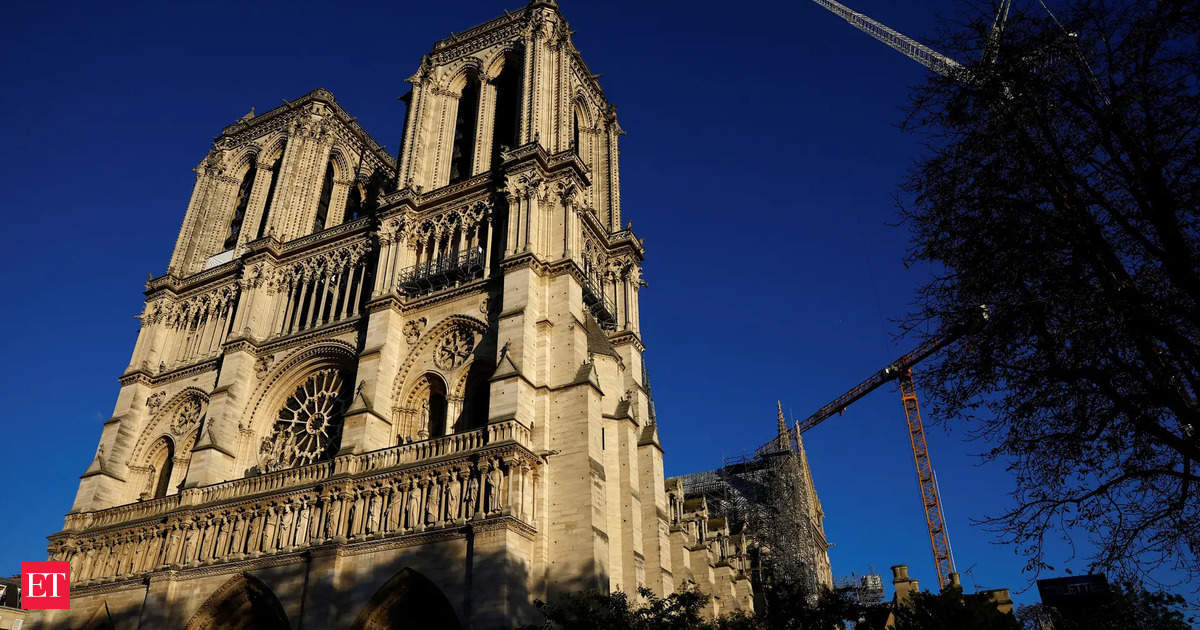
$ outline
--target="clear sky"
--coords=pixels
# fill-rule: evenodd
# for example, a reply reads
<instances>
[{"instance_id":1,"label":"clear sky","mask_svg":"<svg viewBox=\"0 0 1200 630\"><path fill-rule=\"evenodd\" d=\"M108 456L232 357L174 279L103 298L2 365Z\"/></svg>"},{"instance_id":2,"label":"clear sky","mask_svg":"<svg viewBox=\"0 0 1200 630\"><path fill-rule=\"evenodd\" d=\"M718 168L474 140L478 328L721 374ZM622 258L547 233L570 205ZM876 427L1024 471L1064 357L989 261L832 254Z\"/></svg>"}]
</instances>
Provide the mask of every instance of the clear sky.
<instances>
[{"instance_id":1,"label":"clear sky","mask_svg":"<svg viewBox=\"0 0 1200 630\"><path fill-rule=\"evenodd\" d=\"M755 3L563 0L579 48L618 110L626 135L621 146L623 210L648 245L641 318L669 476L714 467L725 457L753 450L775 431L775 401L800 418L858 382L913 345L890 337L929 269L902 265L908 233L896 224L896 187L921 146L897 129L909 86L924 79L924 69L808 2L764 0ZM7 117L0 168L6 254L0 268L3 283L0 448L0 574L17 574L20 560L45 558L45 536L58 530L112 407L134 343L146 275L164 272L194 182L193 169L222 128L255 107L261 112L320 86L329 89L377 140L394 152L400 138L405 81L437 38L474 26L520 3L463 1L426 3L242 2L224 4L14 3L0 22L0 109ZM899 395L889 385L804 436L823 507L835 576L876 568L890 584L889 565L906 563L927 589L936 582ZM965 442L962 429L935 427L928 433L954 550L966 588L1028 587L1021 560L970 521L1005 508L1012 477L998 464L979 465L983 444ZM935 11L953 9L949 0L848 0L853 7L918 38L936 31ZM1059 544L1055 564L1079 572L1084 564ZM1020 603L1037 599L1033 589L1015 596Z\"/></svg>"}]
</instances>

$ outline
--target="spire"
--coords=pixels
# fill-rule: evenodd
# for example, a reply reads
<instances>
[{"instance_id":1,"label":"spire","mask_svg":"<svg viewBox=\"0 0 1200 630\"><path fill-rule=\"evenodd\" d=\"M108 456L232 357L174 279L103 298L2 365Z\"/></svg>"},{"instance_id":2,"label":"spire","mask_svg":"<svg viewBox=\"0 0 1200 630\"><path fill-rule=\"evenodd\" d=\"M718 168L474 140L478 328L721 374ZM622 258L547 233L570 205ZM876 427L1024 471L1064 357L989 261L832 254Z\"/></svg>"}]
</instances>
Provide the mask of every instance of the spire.
<instances>
[{"instance_id":1,"label":"spire","mask_svg":"<svg viewBox=\"0 0 1200 630\"><path fill-rule=\"evenodd\" d=\"M778 435L779 449L782 451L791 451L790 438L781 404L777 399L778 418Z\"/></svg>"}]
</instances>

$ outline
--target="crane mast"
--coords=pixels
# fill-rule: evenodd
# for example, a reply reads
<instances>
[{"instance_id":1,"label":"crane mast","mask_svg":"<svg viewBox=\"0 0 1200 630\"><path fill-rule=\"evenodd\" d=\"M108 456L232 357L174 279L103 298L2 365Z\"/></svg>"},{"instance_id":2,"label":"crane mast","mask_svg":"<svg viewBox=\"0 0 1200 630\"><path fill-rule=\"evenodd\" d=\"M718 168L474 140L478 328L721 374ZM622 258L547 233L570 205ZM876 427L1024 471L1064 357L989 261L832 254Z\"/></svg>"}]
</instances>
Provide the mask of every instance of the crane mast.
<instances>
[{"instance_id":1,"label":"crane mast","mask_svg":"<svg viewBox=\"0 0 1200 630\"><path fill-rule=\"evenodd\" d=\"M906 417L913 456L919 482L930 541L938 577L938 586L945 586L955 569L939 493L926 439L911 369L905 369L898 382Z\"/></svg>"},{"instance_id":2,"label":"crane mast","mask_svg":"<svg viewBox=\"0 0 1200 630\"><path fill-rule=\"evenodd\" d=\"M804 420L796 423L789 433L794 431L792 438L798 442L801 434L836 414L840 414L851 404L893 379L898 381L916 470L934 559L940 586L945 586L954 570L954 564L935 474L929 452L912 375L912 367L932 354L982 326L991 315L986 305L982 305L942 334L926 341L819 409ZM759 448L759 453L765 452L774 446L773 442Z\"/></svg>"}]
</instances>

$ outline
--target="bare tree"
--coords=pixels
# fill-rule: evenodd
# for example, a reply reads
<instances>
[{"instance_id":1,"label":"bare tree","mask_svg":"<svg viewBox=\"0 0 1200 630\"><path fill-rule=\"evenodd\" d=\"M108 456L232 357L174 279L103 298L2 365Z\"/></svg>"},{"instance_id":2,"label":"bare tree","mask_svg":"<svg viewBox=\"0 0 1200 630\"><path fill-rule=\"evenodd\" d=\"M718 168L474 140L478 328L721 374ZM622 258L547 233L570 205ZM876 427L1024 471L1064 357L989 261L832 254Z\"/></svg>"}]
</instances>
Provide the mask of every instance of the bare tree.
<instances>
[{"instance_id":1,"label":"bare tree","mask_svg":"<svg viewBox=\"0 0 1200 630\"><path fill-rule=\"evenodd\" d=\"M1162 567L1200 575L1200 503L1196 463L1200 458L1200 176L1200 4L1182 0L1136 1L1070 0L1056 3L1054 16L1037 0L1014 10L1001 37L993 39L991 12L945 38L942 51L969 62L967 73L934 78L917 90L907 127L925 135L928 150L911 171L903 214L914 235L912 259L933 263L936 277L920 290L917 310L906 322L907 329L934 333L973 304L991 305L992 323L939 354L923 374L940 416L964 418L1016 475L1013 509L986 522L1027 555L1033 572L1046 568L1045 538L1086 530L1096 547L1093 566L1127 576L1144 575Z\"/></svg>"}]
</instances>

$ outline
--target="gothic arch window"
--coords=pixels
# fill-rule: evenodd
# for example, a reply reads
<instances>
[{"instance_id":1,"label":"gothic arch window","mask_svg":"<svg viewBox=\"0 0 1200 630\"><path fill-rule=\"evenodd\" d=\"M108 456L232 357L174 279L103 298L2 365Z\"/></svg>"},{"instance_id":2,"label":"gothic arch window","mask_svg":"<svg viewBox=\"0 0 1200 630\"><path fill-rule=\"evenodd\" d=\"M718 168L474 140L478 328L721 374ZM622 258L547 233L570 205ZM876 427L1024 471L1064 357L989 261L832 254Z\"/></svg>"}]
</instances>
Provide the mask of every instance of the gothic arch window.
<instances>
[{"instance_id":1,"label":"gothic arch window","mask_svg":"<svg viewBox=\"0 0 1200 630\"><path fill-rule=\"evenodd\" d=\"M222 251L227 251L236 246L245 216L256 175L256 160L252 158L237 192L234 214L230 222L228 232L224 242Z\"/></svg>"},{"instance_id":2,"label":"gothic arch window","mask_svg":"<svg viewBox=\"0 0 1200 630\"><path fill-rule=\"evenodd\" d=\"M363 204L364 200L363 187L358 181L351 185L348 195L343 223L348 222L358 219L364 212Z\"/></svg>"},{"instance_id":3,"label":"gothic arch window","mask_svg":"<svg viewBox=\"0 0 1200 630\"><path fill-rule=\"evenodd\" d=\"M580 118L579 113L577 110L573 112L572 139L572 148L577 156L582 156L580 141Z\"/></svg>"},{"instance_id":4,"label":"gothic arch window","mask_svg":"<svg viewBox=\"0 0 1200 630\"><path fill-rule=\"evenodd\" d=\"M438 376L432 373L428 373L422 378L426 381L427 391L427 397L422 403L422 413L425 418L425 426L429 439L446 435L448 410L448 400L445 382Z\"/></svg>"},{"instance_id":5,"label":"gothic arch window","mask_svg":"<svg viewBox=\"0 0 1200 630\"><path fill-rule=\"evenodd\" d=\"M164 497L169 493L175 455L174 445L170 438L164 436L160 439L161 445L156 446L154 458L151 462L153 473L152 498L159 498Z\"/></svg>"},{"instance_id":6,"label":"gothic arch window","mask_svg":"<svg viewBox=\"0 0 1200 630\"><path fill-rule=\"evenodd\" d=\"M267 231L269 215L273 200L282 165L283 156L286 149L286 142L280 150L280 155L274 162L272 166L272 173L262 214L257 234L257 238L261 238L265 236Z\"/></svg>"},{"instance_id":7,"label":"gothic arch window","mask_svg":"<svg viewBox=\"0 0 1200 630\"><path fill-rule=\"evenodd\" d=\"M327 164L323 179L315 217L312 232L318 232L325 228L332 196L334 172L333 160L330 160Z\"/></svg>"},{"instance_id":8,"label":"gothic arch window","mask_svg":"<svg viewBox=\"0 0 1200 630\"><path fill-rule=\"evenodd\" d=\"M499 166L501 150L513 148L518 144L521 92L524 52L520 47L506 53L501 72L494 81L496 100L491 151L491 164L493 168Z\"/></svg>"},{"instance_id":9,"label":"gothic arch window","mask_svg":"<svg viewBox=\"0 0 1200 630\"><path fill-rule=\"evenodd\" d=\"M344 412L349 400L348 383L337 368L328 368L310 374L286 399L278 411L274 427L270 435L261 442L259 453L259 466L261 471L266 472L310 464L331 458L339 449Z\"/></svg>"},{"instance_id":10,"label":"gothic arch window","mask_svg":"<svg viewBox=\"0 0 1200 630\"><path fill-rule=\"evenodd\" d=\"M470 77L463 89L458 104L454 132L451 159L450 184L469 178L472 174L475 142L476 138L480 85L478 77Z\"/></svg>"}]
</instances>

